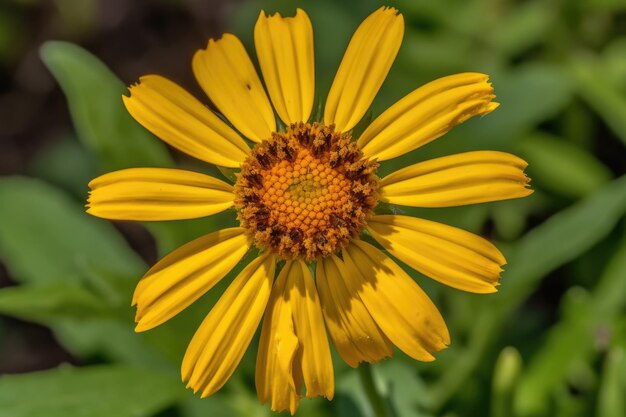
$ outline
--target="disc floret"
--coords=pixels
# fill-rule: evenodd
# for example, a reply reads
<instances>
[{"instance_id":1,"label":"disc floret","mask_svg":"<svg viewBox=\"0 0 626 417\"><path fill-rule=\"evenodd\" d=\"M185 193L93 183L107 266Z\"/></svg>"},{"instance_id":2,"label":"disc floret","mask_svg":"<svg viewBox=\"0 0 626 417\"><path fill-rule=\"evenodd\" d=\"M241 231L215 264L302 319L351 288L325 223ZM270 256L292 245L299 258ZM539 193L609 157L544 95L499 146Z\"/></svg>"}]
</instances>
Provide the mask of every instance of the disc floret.
<instances>
[{"instance_id":1,"label":"disc floret","mask_svg":"<svg viewBox=\"0 0 626 417\"><path fill-rule=\"evenodd\" d=\"M351 139L350 134L335 132L334 127L316 123L310 124L298 123L288 127L285 132L274 132L270 138L256 145L243 165L235 186L235 205L238 210L238 218L243 227L247 228L256 246L277 254L286 259L303 258L309 261L335 253L347 245L350 239L358 235L377 202L376 193L379 179L373 174L379 164L363 158L362 153Z\"/></svg>"}]
</instances>

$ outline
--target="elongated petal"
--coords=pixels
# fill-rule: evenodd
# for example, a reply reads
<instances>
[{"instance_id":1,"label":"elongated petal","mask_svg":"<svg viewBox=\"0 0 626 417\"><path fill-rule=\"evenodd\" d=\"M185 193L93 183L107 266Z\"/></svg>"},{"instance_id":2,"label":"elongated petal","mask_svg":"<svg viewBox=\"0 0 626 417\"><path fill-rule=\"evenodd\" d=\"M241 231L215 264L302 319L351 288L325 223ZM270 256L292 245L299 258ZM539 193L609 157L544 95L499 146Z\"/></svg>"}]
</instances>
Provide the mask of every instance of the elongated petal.
<instances>
[{"instance_id":1,"label":"elongated petal","mask_svg":"<svg viewBox=\"0 0 626 417\"><path fill-rule=\"evenodd\" d=\"M334 394L334 377L329 345L325 329L323 316L315 284L308 268L303 261L294 261L289 270L289 297L291 301L297 338L301 341L302 357L302 373L306 387L306 396L310 398L320 395L332 400Z\"/></svg>"},{"instance_id":2,"label":"elongated petal","mask_svg":"<svg viewBox=\"0 0 626 417\"><path fill-rule=\"evenodd\" d=\"M511 154L493 151L475 151L442 157L415 164L397 171L382 179L380 190L380 200L388 203L418 207L447 207L525 197L534 191L528 188L530 179L524 173L527 163L523 160Z\"/></svg>"},{"instance_id":3,"label":"elongated petal","mask_svg":"<svg viewBox=\"0 0 626 417\"><path fill-rule=\"evenodd\" d=\"M361 119L370 106L388 73L400 47L404 32L404 21L402 16L395 8L381 7L364 20L353 35L338 70L328 95L324 115L324 121L326 125L335 124L337 130L343 132L348 131L354 127Z\"/></svg>"},{"instance_id":4,"label":"elongated petal","mask_svg":"<svg viewBox=\"0 0 626 417\"><path fill-rule=\"evenodd\" d=\"M243 135L257 142L269 138L272 132L276 130L275 118L269 100L253 65L241 41L235 36L231 34L226 34L219 40L210 39L206 49L197 51L193 58L192 65L194 74L201 87L219 110Z\"/></svg>"},{"instance_id":5,"label":"elongated petal","mask_svg":"<svg viewBox=\"0 0 626 417\"><path fill-rule=\"evenodd\" d=\"M306 387L306 396L310 398L321 394L331 400L334 394L334 378L331 357L321 309L314 281L306 265L301 261L289 261L280 273L272 292L263 326L257 361L256 376L257 390L261 403L271 400L273 410L278 411L289 409L292 414L296 411L303 383Z\"/></svg>"},{"instance_id":6,"label":"elongated petal","mask_svg":"<svg viewBox=\"0 0 626 417\"><path fill-rule=\"evenodd\" d=\"M396 157L422 146L443 135L453 127L474 116L487 114L495 109L500 104L490 101L495 97L487 75L476 73L462 73L441 78L418 88L400 100L375 119L363 133L357 142L366 157L375 158L381 161Z\"/></svg>"},{"instance_id":7,"label":"elongated petal","mask_svg":"<svg viewBox=\"0 0 626 417\"><path fill-rule=\"evenodd\" d=\"M90 192L87 212L95 216L115 220L132 220L143 221L187 219L208 216L223 211L233 205L234 196L230 185L207 175L176 169L152 168L134 168L107 173L89 182Z\"/></svg>"},{"instance_id":8,"label":"elongated petal","mask_svg":"<svg viewBox=\"0 0 626 417\"><path fill-rule=\"evenodd\" d=\"M289 410L292 415L296 412L301 395L302 383L302 378L294 378L294 367L299 368L301 363L297 359L297 352L300 346L295 330L291 300L286 296L288 280L287 272L284 267L279 275L272 289L262 326L256 365L255 382L259 401L263 404L270 400L272 410L277 411Z\"/></svg>"},{"instance_id":9,"label":"elongated petal","mask_svg":"<svg viewBox=\"0 0 626 417\"><path fill-rule=\"evenodd\" d=\"M355 367L362 361L373 363L393 355L393 346L374 321L357 292L351 292L345 282L348 272L342 261L334 255L318 261L316 271L316 280L319 292L322 308L329 333L339 354L350 366Z\"/></svg>"},{"instance_id":10,"label":"elongated petal","mask_svg":"<svg viewBox=\"0 0 626 417\"><path fill-rule=\"evenodd\" d=\"M250 243L244 228L230 228L211 233L197 239L172 252L152 267L144 276L136 287L132 304L138 306L135 319L137 323L136 332L148 330L166 321L184 309L203 295L225 276L241 259L249 249Z\"/></svg>"},{"instance_id":11,"label":"elongated petal","mask_svg":"<svg viewBox=\"0 0 626 417\"><path fill-rule=\"evenodd\" d=\"M308 16L302 9L297 9L295 17L288 17L284 18L278 13L268 17L263 10L259 16L254 31L255 44L261 70L271 99L275 109L281 119L287 124L299 122L307 122L310 116L313 105L315 84L314 69L313 29Z\"/></svg>"},{"instance_id":12,"label":"elongated petal","mask_svg":"<svg viewBox=\"0 0 626 417\"><path fill-rule=\"evenodd\" d=\"M486 293L495 292L505 259L499 250L486 239L461 229L422 219L397 215L381 215L372 217L368 222L368 230L377 241L394 256L423 274L454 288L477 293Z\"/></svg>"},{"instance_id":13,"label":"elongated petal","mask_svg":"<svg viewBox=\"0 0 626 417\"><path fill-rule=\"evenodd\" d=\"M241 360L263 316L273 283L276 261L274 256L265 255L256 259L247 266L230 285L207 316L191 340L183 361L181 371L182 377L195 392L201 390L203 398L213 394L223 386L230 377Z\"/></svg>"},{"instance_id":14,"label":"elongated petal","mask_svg":"<svg viewBox=\"0 0 626 417\"><path fill-rule=\"evenodd\" d=\"M249 148L243 139L232 129L190 94L176 84L163 77L155 75L149 75L140 78L139 83L129 87L131 97L123 96L124 104L131 115L148 130L172 146L198 159L214 164L226 167L239 167L249 152Z\"/></svg>"},{"instance_id":15,"label":"elongated petal","mask_svg":"<svg viewBox=\"0 0 626 417\"><path fill-rule=\"evenodd\" d=\"M374 247L360 240L355 240L343 252L344 260L349 270L346 281L351 291L357 292L377 324L389 339L402 351L416 360L427 361L435 360L433 354L449 346L450 338L446 325L438 310L429 298L413 280L390 258Z\"/></svg>"}]
</instances>

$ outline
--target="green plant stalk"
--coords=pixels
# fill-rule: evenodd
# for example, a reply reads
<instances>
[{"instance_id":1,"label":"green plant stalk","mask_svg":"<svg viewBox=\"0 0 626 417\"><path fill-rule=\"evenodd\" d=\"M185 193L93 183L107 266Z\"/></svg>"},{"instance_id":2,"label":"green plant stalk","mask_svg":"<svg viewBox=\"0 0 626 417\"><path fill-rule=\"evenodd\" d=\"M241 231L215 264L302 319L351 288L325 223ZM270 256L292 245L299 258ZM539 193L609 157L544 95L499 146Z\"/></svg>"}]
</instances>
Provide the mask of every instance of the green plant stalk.
<instances>
[{"instance_id":1,"label":"green plant stalk","mask_svg":"<svg viewBox=\"0 0 626 417\"><path fill-rule=\"evenodd\" d=\"M364 391L372 409L375 417L394 417L386 405L385 400L382 395L378 391L375 385L370 364L366 363L361 363L358 368L359 378L362 384Z\"/></svg>"}]
</instances>

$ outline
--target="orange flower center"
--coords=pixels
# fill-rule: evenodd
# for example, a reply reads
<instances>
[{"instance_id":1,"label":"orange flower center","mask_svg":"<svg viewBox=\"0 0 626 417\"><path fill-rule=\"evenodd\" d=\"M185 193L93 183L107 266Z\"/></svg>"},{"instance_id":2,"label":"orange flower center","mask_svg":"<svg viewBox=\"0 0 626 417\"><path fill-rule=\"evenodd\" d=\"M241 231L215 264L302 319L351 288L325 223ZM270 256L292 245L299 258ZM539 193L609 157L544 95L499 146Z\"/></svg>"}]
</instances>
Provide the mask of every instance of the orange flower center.
<instances>
[{"instance_id":1,"label":"orange flower center","mask_svg":"<svg viewBox=\"0 0 626 417\"><path fill-rule=\"evenodd\" d=\"M299 123L290 126L285 133L274 133L271 138L257 145L244 164L235 186L236 199L235 204L239 212L238 217L243 227L248 229L257 246L273 252L287 259L299 257L311 260L334 253L343 247L360 232L376 203L376 191L378 180L373 173L377 166L375 162L364 160L360 151L350 139L349 134L341 134L324 125Z\"/></svg>"}]
</instances>

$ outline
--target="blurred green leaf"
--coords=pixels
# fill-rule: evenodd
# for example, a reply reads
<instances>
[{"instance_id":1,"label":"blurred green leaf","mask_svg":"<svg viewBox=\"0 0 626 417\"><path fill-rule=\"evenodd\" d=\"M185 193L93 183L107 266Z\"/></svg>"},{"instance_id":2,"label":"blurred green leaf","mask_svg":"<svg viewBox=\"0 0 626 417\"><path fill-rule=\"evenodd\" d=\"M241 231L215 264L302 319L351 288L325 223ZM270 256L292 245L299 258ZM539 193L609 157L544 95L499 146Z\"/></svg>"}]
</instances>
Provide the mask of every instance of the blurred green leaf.
<instances>
[{"instance_id":1,"label":"blurred green leaf","mask_svg":"<svg viewBox=\"0 0 626 417\"><path fill-rule=\"evenodd\" d=\"M511 311L519 305L546 274L558 267L574 259L589 249L608 234L626 212L626 175L613 181L581 201L556 214L539 226L529 232L516 244L507 257L508 266L503 276L503 282L497 302L505 311Z\"/></svg>"},{"instance_id":2,"label":"blurred green leaf","mask_svg":"<svg viewBox=\"0 0 626 417\"><path fill-rule=\"evenodd\" d=\"M534 0L522 3L511 8L509 13L497 20L497 23L493 29L488 31L484 31L485 41L494 47L501 53L509 55L514 55L518 54L540 42L544 41L547 33L553 26L557 16L555 5L550 2Z\"/></svg>"},{"instance_id":3,"label":"blurred green leaf","mask_svg":"<svg viewBox=\"0 0 626 417\"><path fill-rule=\"evenodd\" d=\"M67 98L74 125L82 142L97 155L102 165L102 171L108 171L131 167L167 167L172 165L172 161L163 143L151 135L130 116L123 105L122 96L126 91L126 86L100 61L90 53L76 45L70 43L57 41L47 41L40 49L41 58L60 84Z\"/></svg>"},{"instance_id":4,"label":"blurred green leaf","mask_svg":"<svg viewBox=\"0 0 626 417\"><path fill-rule=\"evenodd\" d=\"M64 367L47 371L20 375L7 375L0 377L0 408L6 417L32 417L36 416L57 417L136 417L149 416L179 401L185 393L178 379L155 372L119 366L95 366L83 368Z\"/></svg>"},{"instance_id":5,"label":"blurred green leaf","mask_svg":"<svg viewBox=\"0 0 626 417\"><path fill-rule=\"evenodd\" d=\"M578 56L571 63L571 73L573 74L578 92L582 97L598 114L623 142L626 143L626 119L623 115L626 114L626 95L612 84L610 76L605 73L604 66L600 64L596 58L588 56Z\"/></svg>"},{"instance_id":6,"label":"blurred green leaf","mask_svg":"<svg viewBox=\"0 0 626 417\"><path fill-rule=\"evenodd\" d=\"M128 317L124 319L118 318L82 318L78 317L59 320L42 320L38 322L48 326L53 330L58 340L76 356L82 358L103 357L115 363L120 363L135 366L144 366L153 369L160 369L175 372L179 365L180 355L174 362L155 346L155 342L166 344L165 340L151 340L148 335L138 334L133 331L133 321L128 310ZM179 339L173 339L172 343L181 343ZM178 333L174 338L179 337Z\"/></svg>"},{"instance_id":7,"label":"blurred green leaf","mask_svg":"<svg viewBox=\"0 0 626 417\"><path fill-rule=\"evenodd\" d=\"M388 389L382 392L388 399L397 417L427 417L431 415L424 411L424 406L427 402L427 391L425 382L417 372L415 368L408 366L398 358L398 360L390 360L374 365L375 369L382 386Z\"/></svg>"},{"instance_id":8,"label":"blurred green leaf","mask_svg":"<svg viewBox=\"0 0 626 417\"><path fill-rule=\"evenodd\" d=\"M30 286L74 286L75 295L83 291L82 287L93 289L100 299L110 307L123 307L130 317L129 307L132 288L145 269L144 263L131 249L112 225L105 221L89 216L65 194L38 180L16 177L0 178L0 257L15 280ZM144 338L134 334L132 330L132 319L125 316L104 318L83 316L67 317L51 314L28 317L52 328L65 346L81 358L101 352L120 361L131 363L162 363L162 359L148 348ZM31 303L38 302L32 298Z\"/></svg>"},{"instance_id":9,"label":"blurred green leaf","mask_svg":"<svg viewBox=\"0 0 626 417\"><path fill-rule=\"evenodd\" d=\"M87 185L90 180L96 176L98 172L96 168L97 162L75 138L71 137L65 137L38 153L30 163L28 172L35 176L40 178L71 193L77 198L84 199L87 192Z\"/></svg>"},{"instance_id":10,"label":"blurred green leaf","mask_svg":"<svg viewBox=\"0 0 626 417\"><path fill-rule=\"evenodd\" d=\"M30 321L40 322L45 321L51 322L66 318L89 318L105 316L109 309L103 301L91 292L81 287L59 283L61 284L43 286L27 285L5 288L0 291L0 313Z\"/></svg>"},{"instance_id":11,"label":"blurred green leaf","mask_svg":"<svg viewBox=\"0 0 626 417\"><path fill-rule=\"evenodd\" d=\"M613 40L604 50L602 54L605 62L604 67L607 73L610 77L611 82L615 84L624 93L626 93L626 37L622 36ZM626 2L623 2L625 7L626 7Z\"/></svg>"},{"instance_id":12,"label":"blurred green leaf","mask_svg":"<svg viewBox=\"0 0 626 417\"><path fill-rule=\"evenodd\" d=\"M620 11L626 9L626 2L623 0L583 0L581 3L582 6L591 9L596 9L604 11Z\"/></svg>"},{"instance_id":13,"label":"blurred green leaf","mask_svg":"<svg viewBox=\"0 0 626 417\"><path fill-rule=\"evenodd\" d=\"M117 231L108 223L90 216L65 194L38 180L19 177L3 177L0 181L0 256L14 278L21 282L34 284L85 281L91 270L105 271L108 276L118 279L139 277L145 271L145 266L141 259L135 254Z\"/></svg>"},{"instance_id":14,"label":"blurred green leaf","mask_svg":"<svg viewBox=\"0 0 626 417\"><path fill-rule=\"evenodd\" d=\"M597 417L626 417L626 402L624 396L624 392L626 392L626 356L623 347L616 347L610 351L606 357L604 367L604 374L599 394L597 412Z\"/></svg>"},{"instance_id":15,"label":"blurred green leaf","mask_svg":"<svg viewBox=\"0 0 626 417\"><path fill-rule=\"evenodd\" d=\"M570 305L568 309L570 314L549 331L545 340L531 359L526 371L522 376L515 398L515 414L521 416L530 416L545 415L549 410L549 400L556 391L563 388L564 383L576 365L590 359L594 349L592 310L587 302L588 298L583 290L579 288L573 288L568 292Z\"/></svg>"},{"instance_id":16,"label":"blurred green leaf","mask_svg":"<svg viewBox=\"0 0 626 417\"><path fill-rule=\"evenodd\" d=\"M388 410L392 410L392 415L399 417L428 417L432 416L423 409L424 404L428 402L428 395L425 384L414 368L408 366L397 358L393 360L387 360L371 366L374 384L385 400L388 406ZM374 412L364 390L363 385L356 370L350 369L337 376L336 388L339 399L339 415L354 415L366 417L377 417Z\"/></svg>"},{"instance_id":17,"label":"blurred green leaf","mask_svg":"<svg viewBox=\"0 0 626 417\"><path fill-rule=\"evenodd\" d=\"M531 196L524 199L517 199L509 201L504 201L491 205L491 212L493 221L499 237L507 241L511 241L522 235L527 225L527 218L533 209L539 205L536 201L540 199L539 194L535 193Z\"/></svg>"},{"instance_id":18,"label":"blurred green leaf","mask_svg":"<svg viewBox=\"0 0 626 417\"><path fill-rule=\"evenodd\" d=\"M222 393L217 393L207 399L200 400L196 397L193 397L186 401L181 406L182 414L186 417L196 417L219 416L237 416L238 414L232 406L228 402L224 401ZM258 400L256 402L258 405Z\"/></svg>"},{"instance_id":19,"label":"blurred green leaf","mask_svg":"<svg viewBox=\"0 0 626 417\"><path fill-rule=\"evenodd\" d=\"M431 81L430 77L435 73L441 76L460 71L467 66L468 61L472 61L472 46L471 39L461 38L457 35L447 32L439 33L423 32L410 28L406 32L401 51L398 56L398 63L411 72L410 85L407 79L400 80L396 88L406 94L423 83ZM386 83L394 83L395 79L389 78Z\"/></svg>"},{"instance_id":20,"label":"blurred green leaf","mask_svg":"<svg viewBox=\"0 0 626 417\"><path fill-rule=\"evenodd\" d=\"M529 163L528 172L533 181L544 187L553 193L568 197L580 198L596 190L611 180L612 175L610 170L606 167L591 154L576 146L560 138L538 132L522 139L518 144L519 154Z\"/></svg>"},{"instance_id":21,"label":"blurred green leaf","mask_svg":"<svg viewBox=\"0 0 626 417\"><path fill-rule=\"evenodd\" d=\"M509 346L502 350L496 362L492 383L491 417L508 417L512 415L512 395L517 384L522 367L522 359L518 351L513 347Z\"/></svg>"}]
</instances>

